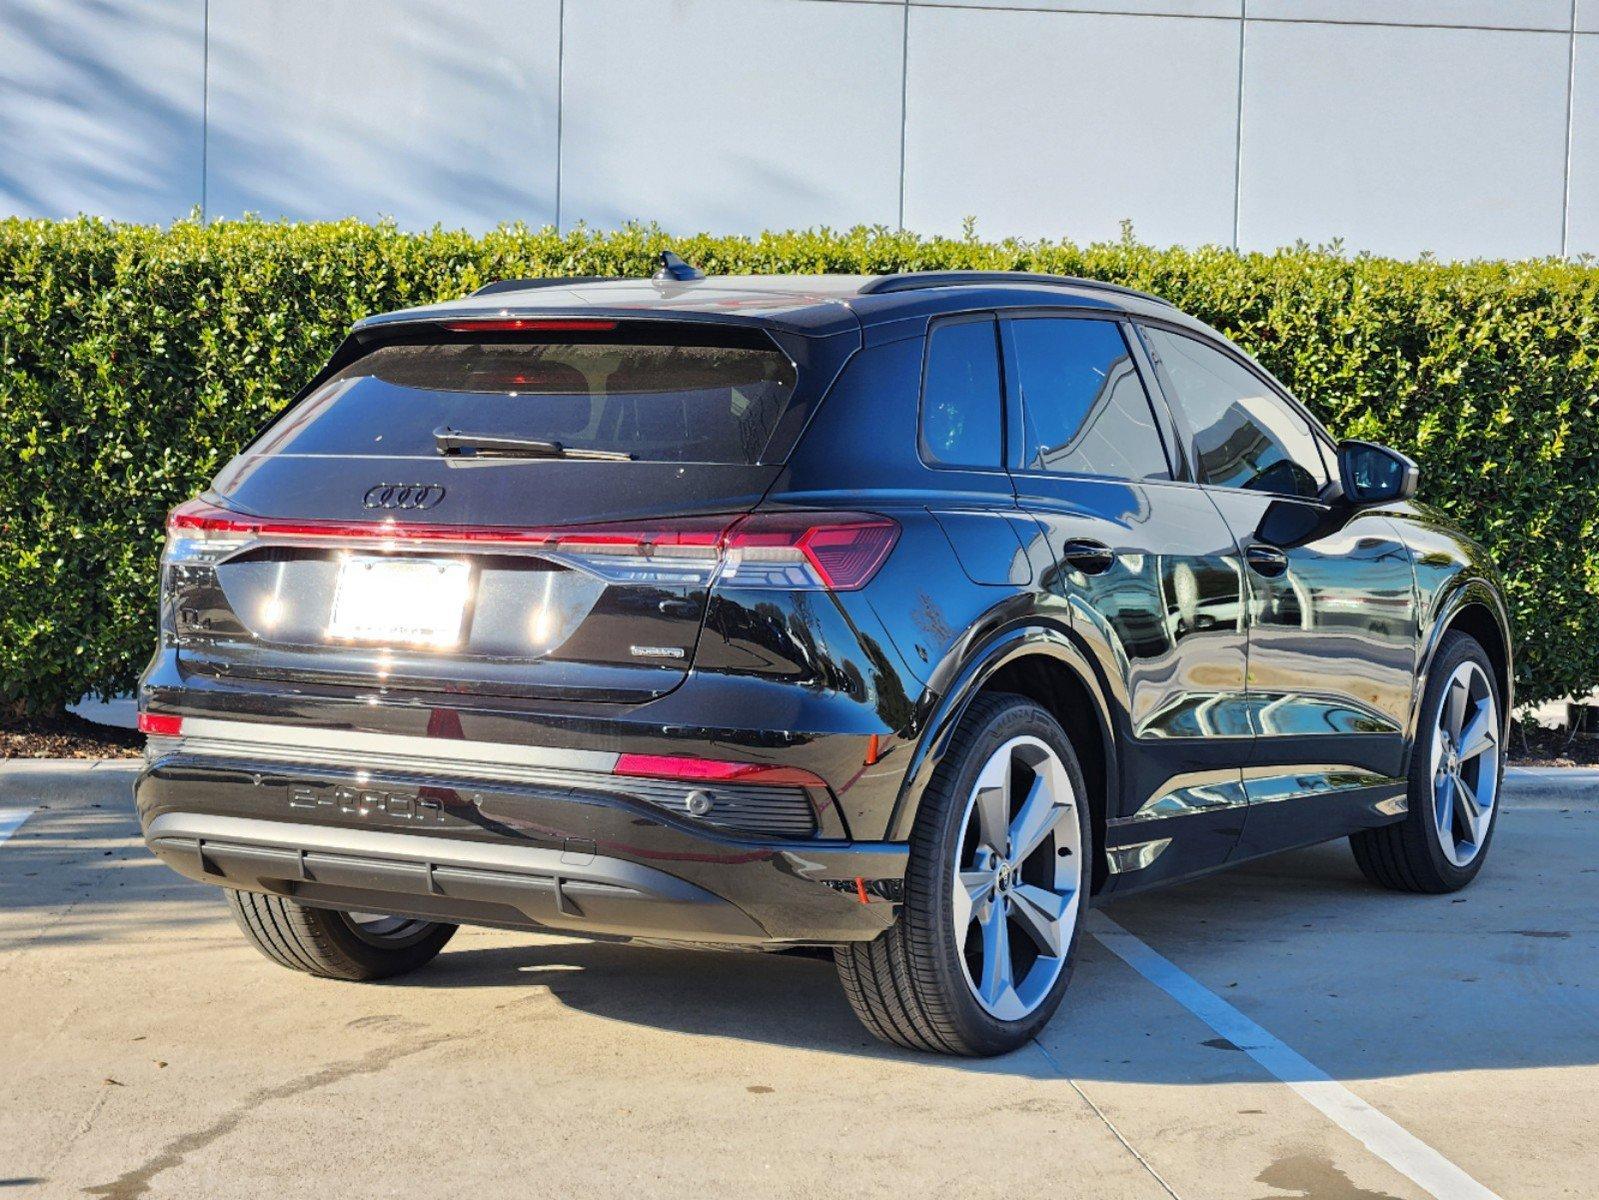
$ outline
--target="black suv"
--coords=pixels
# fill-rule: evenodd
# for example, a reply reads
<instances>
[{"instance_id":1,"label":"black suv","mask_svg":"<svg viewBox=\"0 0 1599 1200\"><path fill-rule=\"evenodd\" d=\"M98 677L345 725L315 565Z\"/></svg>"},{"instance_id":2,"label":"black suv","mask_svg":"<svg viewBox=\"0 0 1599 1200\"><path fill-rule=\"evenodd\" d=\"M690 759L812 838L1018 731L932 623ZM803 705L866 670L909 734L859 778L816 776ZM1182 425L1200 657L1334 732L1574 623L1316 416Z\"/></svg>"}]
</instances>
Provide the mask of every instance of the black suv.
<instances>
[{"instance_id":1,"label":"black suv","mask_svg":"<svg viewBox=\"0 0 1599 1200\"><path fill-rule=\"evenodd\" d=\"M245 935L280 964L341 980L387 977L431 960L461 923L769 950L830 946L851 1005L877 1036L920 1050L989 1055L1015 1047L1049 1020L1065 989L1087 903L1346 834L1364 874L1388 888L1443 893L1472 880L1492 838L1512 675L1506 609L1484 551L1412 497L1417 467L1385 447L1333 439L1269 374L1211 329L1155 297L1088 280L996 272L708 279L666 255L656 279L510 281L451 302L363 320L295 403L168 524L158 649L140 688L148 760L136 793L148 846L183 875L223 887Z\"/></svg>"}]
</instances>

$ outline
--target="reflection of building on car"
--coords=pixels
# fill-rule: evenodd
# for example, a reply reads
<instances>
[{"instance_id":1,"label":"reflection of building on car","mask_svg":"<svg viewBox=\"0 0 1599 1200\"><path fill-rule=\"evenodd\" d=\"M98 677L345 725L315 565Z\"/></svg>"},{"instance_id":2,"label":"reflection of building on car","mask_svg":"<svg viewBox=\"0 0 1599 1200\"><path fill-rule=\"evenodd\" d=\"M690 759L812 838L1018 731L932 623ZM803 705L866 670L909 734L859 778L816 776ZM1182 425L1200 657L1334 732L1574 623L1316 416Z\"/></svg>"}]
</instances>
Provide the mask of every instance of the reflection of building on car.
<instances>
[{"instance_id":1,"label":"reflection of building on car","mask_svg":"<svg viewBox=\"0 0 1599 1200\"><path fill-rule=\"evenodd\" d=\"M136 797L148 844L177 871L224 888L246 935L284 966L351 980L389 975L426 963L462 923L774 950L831 946L849 1000L873 1033L910 1047L978 1055L1016 1047L1049 1019L1067 984L1085 904L1293 846L1348 835L1368 876L1397 889L1448 891L1477 873L1493 829L1511 672L1503 602L1484 553L1414 499L1415 467L1384 447L1333 440L1278 383L1213 331L1153 297L1083 280L977 273L709 279L669 258L656 280L508 281L464 300L364 320L294 405L168 522L158 647L141 684L141 722L151 738Z\"/></svg>"}]
</instances>

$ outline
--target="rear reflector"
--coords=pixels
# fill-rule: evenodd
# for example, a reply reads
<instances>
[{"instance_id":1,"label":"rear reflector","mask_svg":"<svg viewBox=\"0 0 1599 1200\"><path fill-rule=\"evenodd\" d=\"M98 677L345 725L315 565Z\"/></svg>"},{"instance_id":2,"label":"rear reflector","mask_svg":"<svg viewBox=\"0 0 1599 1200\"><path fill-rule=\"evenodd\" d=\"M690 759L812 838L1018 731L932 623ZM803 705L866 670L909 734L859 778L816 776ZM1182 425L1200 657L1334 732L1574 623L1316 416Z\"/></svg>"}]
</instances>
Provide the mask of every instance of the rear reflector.
<instances>
[{"instance_id":1,"label":"rear reflector","mask_svg":"<svg viewBox=\"0 0 1599 1200\"><path fill-rule=\"evenodd\" d=\"M825 786L824 781L809 771L793 767L684 757L631 754L620 754L611 772L616 775L686 781L809 786Z\"/></svg>"},{"instance_id":2,"label":"rear reflector","mask_svg":"<svg viewBox=\"0 0 1599 1200\"><path fill-rule=\"evenodd\" d=\"M450 332L465 333L490 332L606 332L615 330L618 323L614 320L606 320L575 318L539 319L494 317L457 320L446 322L443 327Z\"/></svg>"},{"instance_id":3,"label":"rear reflector","mask_svg":"<svg viewBox=\"0 0 1599 1200\"><path fill-rule=\"evenodd\" d=\"M742 589L854 591L866 584L878 571L897 541L900 526L890 518L862 513L808 512L760 513L747 516L699 517L641 523L559 527L448 525L425 522L288 520L248 516L193 499L173 510L168 519L168 561L183 561L204 553L225 553L256 540L308 540L382 542L385 549L452 544L464 549L521 548L540 551L615 582L722 582Z\"/></svg>"},{"instance_id":4,"label":"rear reflector","mask_svg":"<svg viewBox=\"0 0 1599 1200\"><path fill-rule=\"evenodd\" d=\"M137 718L138 731L150 736L174 737L181 735L182 721L181 716L148 713L140 712Z\"/></svg>"}]
</instances>

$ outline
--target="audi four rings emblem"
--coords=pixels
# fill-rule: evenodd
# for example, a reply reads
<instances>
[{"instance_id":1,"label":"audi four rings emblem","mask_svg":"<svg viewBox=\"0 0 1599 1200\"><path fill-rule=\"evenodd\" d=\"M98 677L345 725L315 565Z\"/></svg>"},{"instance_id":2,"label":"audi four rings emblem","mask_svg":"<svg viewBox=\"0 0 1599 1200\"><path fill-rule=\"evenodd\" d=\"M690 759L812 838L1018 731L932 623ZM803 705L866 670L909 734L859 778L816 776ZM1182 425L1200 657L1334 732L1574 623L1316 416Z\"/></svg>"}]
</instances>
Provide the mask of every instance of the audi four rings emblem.
<instances>
[{"instance_id":1,"label":"audi four rings emblem","mask_svg":"<svg viewBox=\"0 0 1599 1200\"><path fill-rule=\"evenodd\" d=\"M368 489L363 498L363 506L368 509L399 510L426 510L436 507L444 498L445 490L441 485L429 484L414 484L380 483Z\"/></svg>"}]
</instances>

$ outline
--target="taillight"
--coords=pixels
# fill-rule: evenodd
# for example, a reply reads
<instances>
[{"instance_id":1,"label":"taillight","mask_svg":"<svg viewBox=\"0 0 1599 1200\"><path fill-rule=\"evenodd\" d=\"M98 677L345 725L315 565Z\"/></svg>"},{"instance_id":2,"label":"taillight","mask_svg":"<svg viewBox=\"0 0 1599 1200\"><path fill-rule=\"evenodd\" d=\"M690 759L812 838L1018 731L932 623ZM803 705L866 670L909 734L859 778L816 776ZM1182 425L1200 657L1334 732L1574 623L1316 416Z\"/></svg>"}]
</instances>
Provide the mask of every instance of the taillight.
<instances>
[{"instance_id":1,"label":"taillight","mask_svg":"<svg viewBox=\"0 0 1599 1200\"><path fill-rule=\"evenodd\" d=\"M170 511L166 525L167 540L163 558L165 563L215 562L245 545L258 534L258 524L194 498Z\"/></svg>"},{"instance_id":2,"label":"taillight","mask_svg":"<svg viewBox=\"0 0 1599 1200\"><path fill-rule=\"evenodd\" d=\"M864 587L880 568L899 538L899 524L885 517L854 513L774 513L751 515L734 526L724 538L725 562L720 579L735 587L846 591Z\"/></svg>"},{"instance_id":3,"label":"taillight","mask_svg":"<svg viewBox=\"0 0 1599 1200\"><path fill-rule=\"evenodd\" d=\"M193 499L173 510L168 520L167 561L215 560L254 541L377 542L382 549L434 548L531 550L611 582L708 586L714 579L747 589L846 591L863 587L881 567L900 535L898 523L886 517L862 513L790 512L552 528L451 525L397 521L285 520L247 516Z\"/></svg>"}]
</instances>

